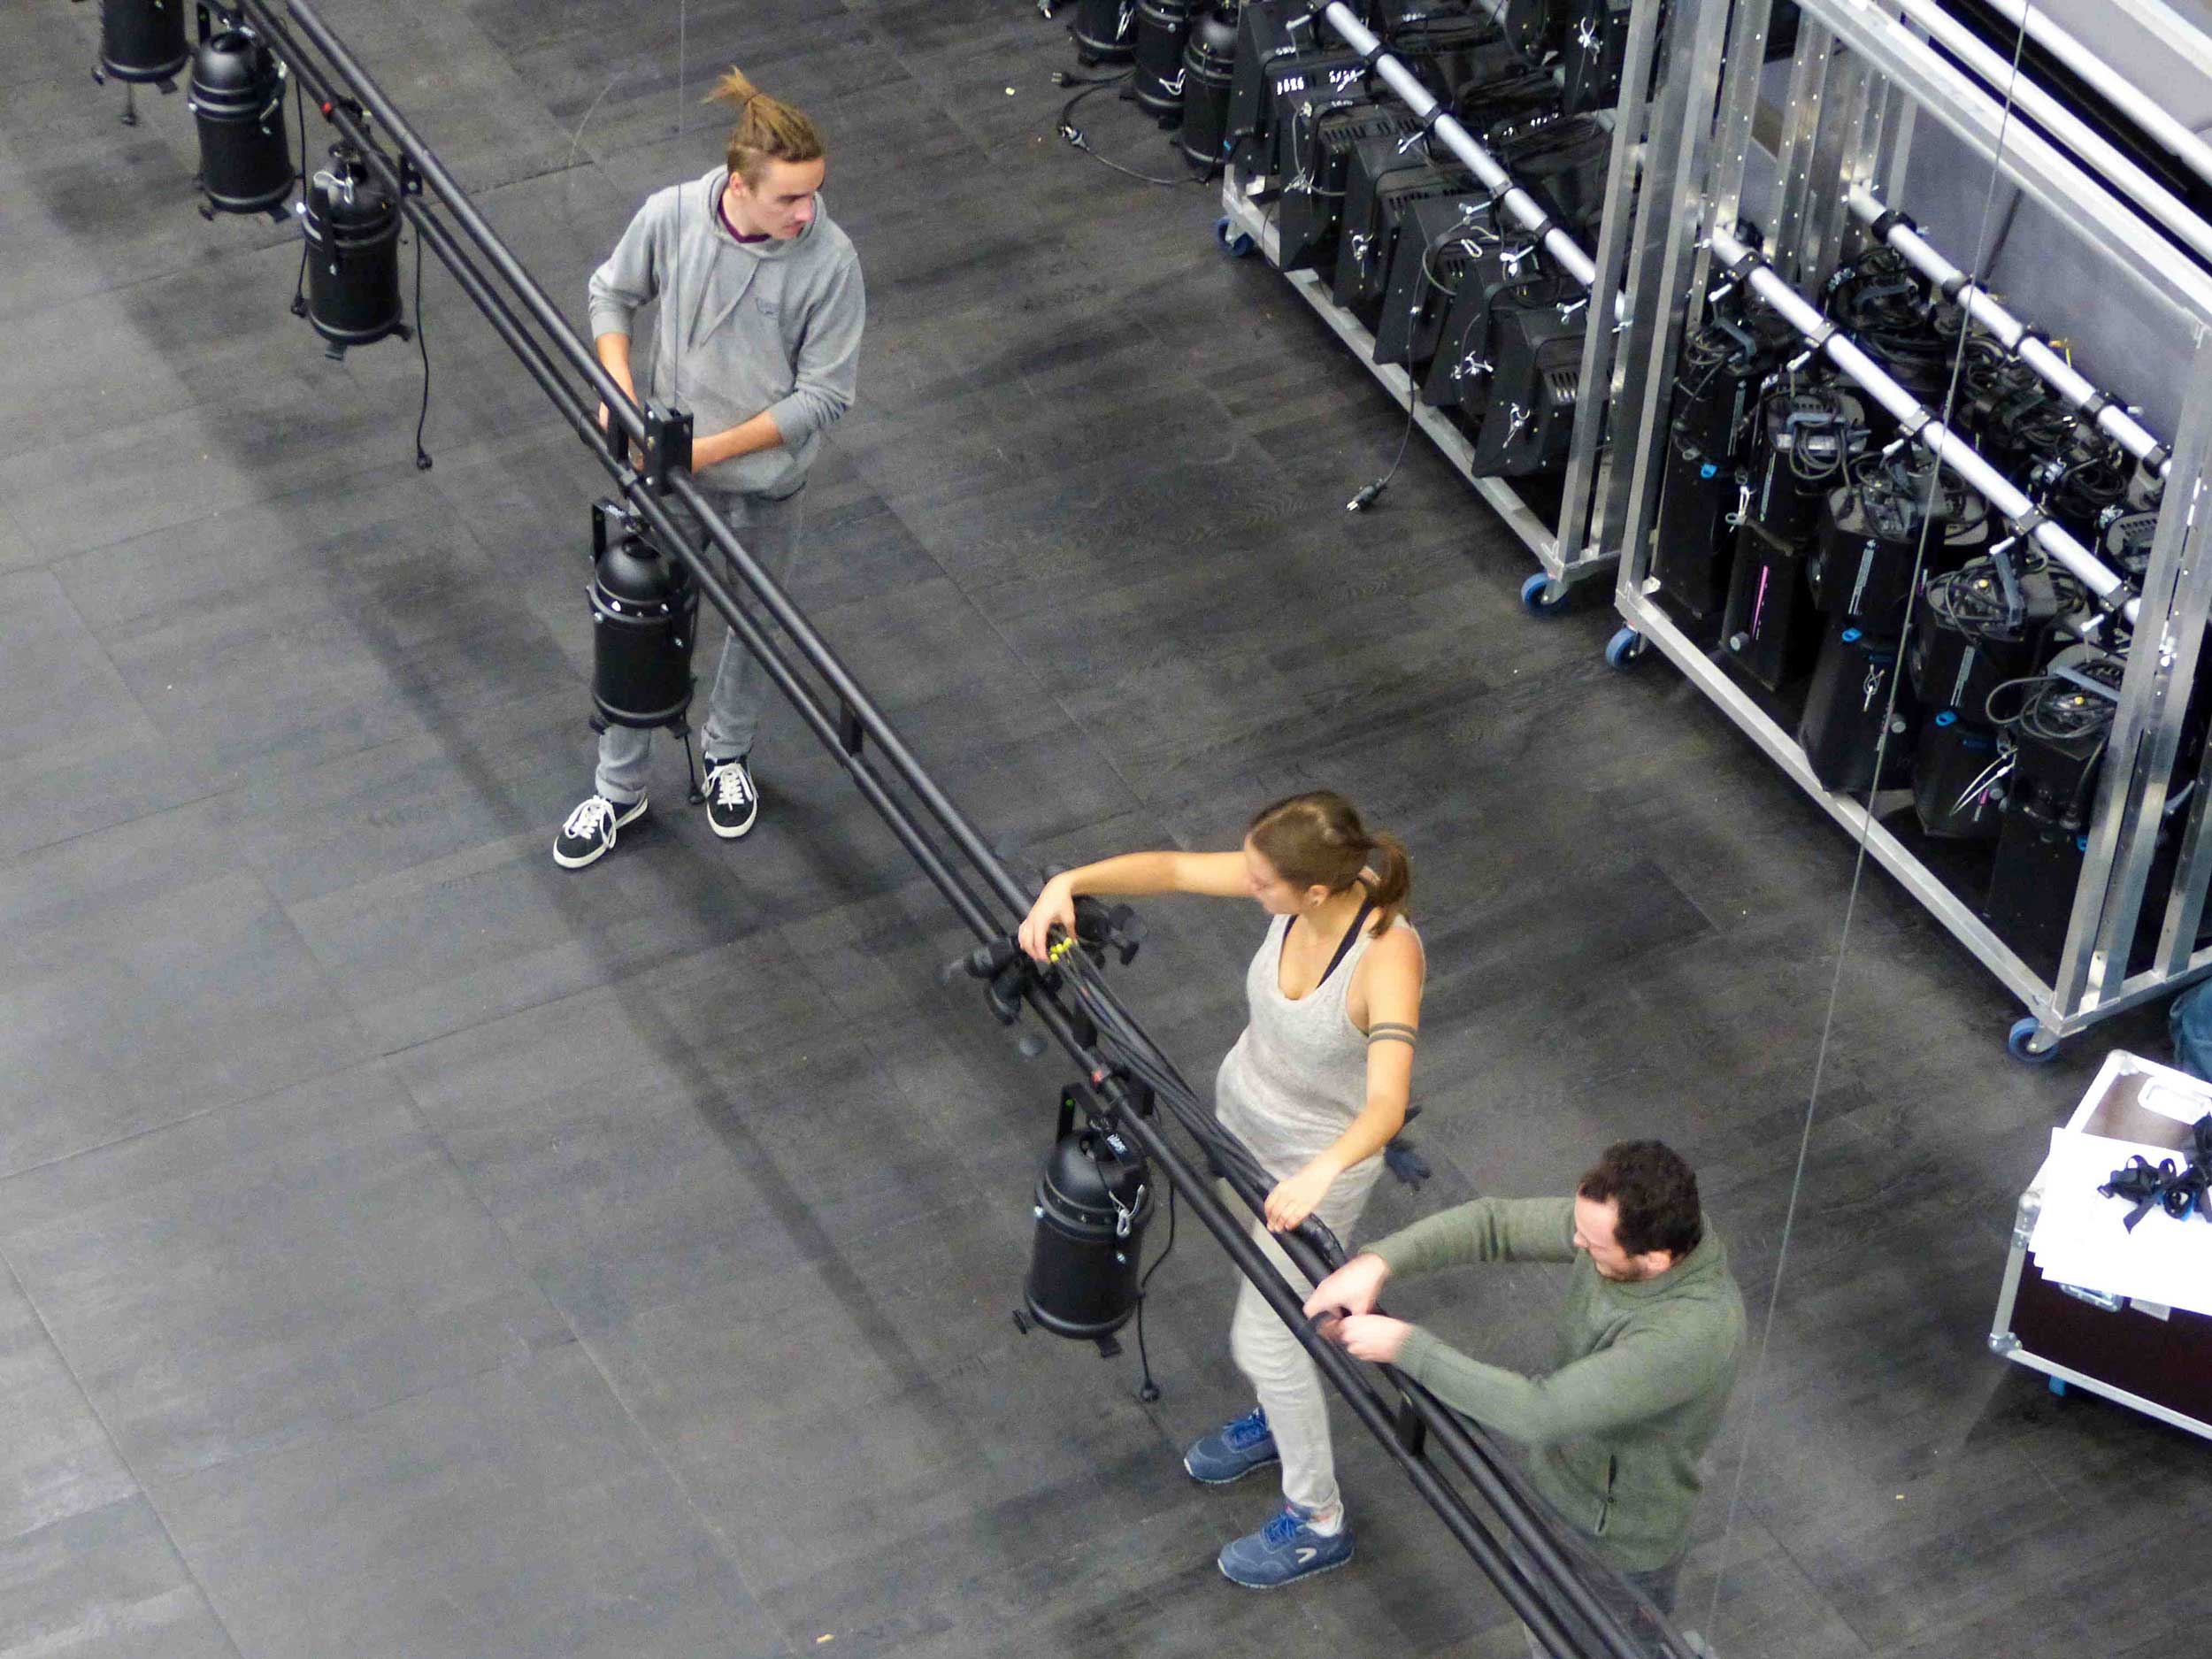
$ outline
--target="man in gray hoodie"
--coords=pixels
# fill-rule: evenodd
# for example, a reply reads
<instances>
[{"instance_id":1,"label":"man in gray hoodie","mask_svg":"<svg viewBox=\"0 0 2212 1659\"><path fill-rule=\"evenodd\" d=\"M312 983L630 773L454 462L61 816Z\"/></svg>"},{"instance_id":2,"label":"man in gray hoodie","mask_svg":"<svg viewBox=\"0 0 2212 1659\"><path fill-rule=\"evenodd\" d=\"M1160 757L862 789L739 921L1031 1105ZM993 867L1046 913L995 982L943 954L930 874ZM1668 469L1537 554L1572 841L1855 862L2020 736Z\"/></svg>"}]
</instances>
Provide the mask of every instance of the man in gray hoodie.
<instances>
[{"instance_id":1,"label":"man in gray hoodie","mask_svg":"<svg viewBox=\"0 0 2212 1659\"><path fill-rule=\"evenodd\" d=\"M649 300L661 302L642 395L693 413L692 476L749 552L780 583L796 562L802 491L826 432L851 405L866 309L856 251L819 202L826 162L820 132L804 114L760 93L733 68L712 95L739 111L723 167L651 196L590 281L589 315L598 358L631 396L642 401L630 357L633 319ZM735 840L753 827L758 803L749 760L770 690L765 671L733 637L726 641L709 695L703 737L709 819L717 835ZM611 726L601 735L593 793L563 823L553 852L562 868L582 869L614 849L619 830L646 811L649 731ZM679 500L667 504L688 531L700 530Z\"/></svg>"}]
</instances>

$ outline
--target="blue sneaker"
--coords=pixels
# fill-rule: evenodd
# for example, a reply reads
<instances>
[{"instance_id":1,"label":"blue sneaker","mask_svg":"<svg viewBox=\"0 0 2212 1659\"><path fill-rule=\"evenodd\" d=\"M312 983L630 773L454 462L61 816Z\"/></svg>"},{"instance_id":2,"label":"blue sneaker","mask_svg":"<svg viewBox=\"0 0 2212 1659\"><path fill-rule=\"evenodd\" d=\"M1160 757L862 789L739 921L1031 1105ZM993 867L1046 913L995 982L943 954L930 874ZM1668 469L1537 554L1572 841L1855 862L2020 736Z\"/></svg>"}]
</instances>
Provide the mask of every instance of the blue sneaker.
<instances>
[{"instance_id":1,"label":"blue sneaker","mask_svg":"<svg viewBox=\"0 0 2212 1659\"><path fill-rule=\"evenodd\" d=\"M1231 1484L1256 1470L1280 1461L1278 1449L1262 1409L1257 1407L1196 1441L1185 1455L1184 1466L1192 1478L1210 1486Z\"/></svg>"},{"instance_id":2,"label":"blue sneaker","mask_svg":"<svg viewBox=\"0 0 2212 1659\"><path fill-rule=\"evenodd\" d=\"M1288 1505L1257 1532L1233 1540L1221 1550L1217 1563L1224 1576L1240 1586L1255 1589L1272 1589L1346 1564L1353 1555L1353 1540L1347 1523L1334 1535L1324 1536L1308 1527L1304 1512Z\"/></svg>"}]
</instances>

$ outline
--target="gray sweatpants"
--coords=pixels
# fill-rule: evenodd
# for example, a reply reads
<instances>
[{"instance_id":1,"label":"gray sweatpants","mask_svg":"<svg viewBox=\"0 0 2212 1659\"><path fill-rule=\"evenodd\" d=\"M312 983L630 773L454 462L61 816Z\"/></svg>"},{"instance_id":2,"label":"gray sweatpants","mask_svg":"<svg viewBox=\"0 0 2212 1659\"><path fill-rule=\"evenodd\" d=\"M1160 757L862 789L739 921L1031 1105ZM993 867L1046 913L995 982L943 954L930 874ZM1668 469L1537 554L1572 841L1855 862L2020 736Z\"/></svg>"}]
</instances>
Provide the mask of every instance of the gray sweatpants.
<instances>
[{"instance_id":1,"label":"gray sweatpants","mask_svg":"<svg viewBox=\"0 0 2212 1659\"><path fill-rule=\"evenodd\" d=\"M771 687L765 669L732 634L728 634L709 692L703 746L703 755L718 759L749 755L762 722ZM780 586L787 582L796 560L804 487L780 500L748 494L704 492L707 499L725 518L743 546ZM597 795L624 804L643 795L653 733L649 729L611 726L600 737L595 786ZM700 528L687 506L672 497L666 504L681 526L695 535ZM751 616L761 617L733 571L727 577Z\"/></svg>"},{"instance_id":2,"label":"gray sweatpants","mask_svg":"<svg viewBox=\"0 0 2212 1659\"><path fill-rule=\"evenodd\" d=\"M1231 1325L1232 1356L1263 1408L1280 1456L1281 1487L1286 1500L1309 1512L1325 1512L1337 1508L1340 1496L1334 1473L1326 1391L1313 1359L1248 1279L1241 1279ZM1315 1215L1350 1249L1349 1237L1371 1193L1383 1162L1378 1155L1339 1176L1317 1206ZM1250 1235L1301 1296L1310 1294L1312 1284L1294 1264L1262 1219L1250 1223ZM1238 1202L1225 1184L1223 1191L1232 1203Z\"/></svg>"}]
</instances>

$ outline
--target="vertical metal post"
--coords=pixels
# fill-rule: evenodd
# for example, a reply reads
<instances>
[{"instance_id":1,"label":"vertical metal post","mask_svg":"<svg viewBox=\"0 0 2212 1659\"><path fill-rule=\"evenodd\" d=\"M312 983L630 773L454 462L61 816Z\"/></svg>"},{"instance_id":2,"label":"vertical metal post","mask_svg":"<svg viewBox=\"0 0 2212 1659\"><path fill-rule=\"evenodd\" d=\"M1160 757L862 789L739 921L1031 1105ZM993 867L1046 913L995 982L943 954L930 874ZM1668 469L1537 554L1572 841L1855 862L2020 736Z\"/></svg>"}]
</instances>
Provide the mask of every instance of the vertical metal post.
<instances>
[{"instance_id":1,"label":"vertical metal post","mask_svg":"<svg viewBox=\"0 0 2212 1659\"><path fill-rule=\"evenodd\" d=\"M1600 463L1601 442L1607 429L1633 428L1634 411L1622 403L1618 343L1626 318L1609 314L1601 297L1621 290L1632 228L1639 157L1651 118L1651 90L1661 7L1647 1L1632 11L1594 262L1595 269L1578 382L1579 392L1571 433L1555 547L1562 568L1599 557L1604 524L1617 520L1619 510L1596 499L1602 471L1609 499L1625 493L1627 467Z\"/></svg>"},{"instance_id":2,"label":"vertical metal post","mask_svg":"<svg viewBox=\"0 0 2212 1659\"><path fill-rule=\"evenodd\" d=\"M1749 145L1749 115L1740 81L1760 62L1770 0L1736 0L1733 47L1750 42L1749 71L1732 50L1724 64L1723 46L1730 33L1730 0L1678 0L1671 12L1665 69L1646 146L1642 209L1638 217L1630 269L1629 325L1621 346L1634 420L1616 426L1614 467L1630 474L1617 522L1620 557L1617 588L1636 593L1648 572L1650 539L1665 450L1664 426L1680 341L1694 305L1700 305L1710 184L1740 192L1742 149L1714 150L1715 88L1729 144Z\"/></svg>"},{"instance_id":3,"label":"vertical metal post","mask_svg":"<svg viewBox=\"0 0 2212 1659\"><path fill-rule=\"evenodd\" d=\"M1807 16L1801 21L1790 79L1778 151L1778 200L1769 223L1769 256L1778 273L1801 290L1808 286L1800 267L1812 188L1816 140L1822 125L1830 62L1835 49L1833 34Z\"/></svg>"},{"instance_id":4,"label":"vertical metal post","mask_svg":"<svg viewBox=\"0 0 2212 1659\"><path fill-rule=\"evenodd\" d=\"M1863 59L1839 42L1831 50L1818 129L1814 135L1809 178L1807 181L1797 269L1800 286L1816 295L1823 289L1839 263L1849 217L1846 203L1863 161L1870 102L1871 70Z\"/></svg>"},{"instance_id":5,"label":"vertical metal post","mask_svg":"<svg viewBox=\"0 0 2212 1659\"><path fill-rule=\"evenodd\" d=\"M2212 525L2200 474L2212 457L2212 330L2196 329L2194 349L2170 483L2163 502L2111 740L2105 758L2083 872L2055 1000L2080 996L2082 1007L2093 1007L2125 980L2152 859L2164 826L2182 732L2212 601ZM2096 933L2085 964L2075 962L2080 929L2093 920ZM2185 887L2177 878L2166 906L2169 926ZM2101 896L2101 915L2091 908Z\"/></svg>"}]
</instances>

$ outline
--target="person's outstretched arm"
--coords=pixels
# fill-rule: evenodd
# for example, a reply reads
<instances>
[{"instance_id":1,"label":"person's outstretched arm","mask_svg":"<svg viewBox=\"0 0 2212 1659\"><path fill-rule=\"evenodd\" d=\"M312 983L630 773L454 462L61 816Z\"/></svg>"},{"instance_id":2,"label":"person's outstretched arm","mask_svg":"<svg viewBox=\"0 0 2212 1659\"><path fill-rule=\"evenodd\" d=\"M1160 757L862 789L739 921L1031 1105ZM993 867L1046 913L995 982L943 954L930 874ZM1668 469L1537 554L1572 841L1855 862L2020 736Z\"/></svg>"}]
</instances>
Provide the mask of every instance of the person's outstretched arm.
<instances>
[{"instance_id":1,"label":"person's outstretched arm","mask_svg":"<svg viewBox=\"0 0 2212 1659\"><path fill-rule=\"evenodd\" d=\"M1046 960L1051 929L1056 926L1074 934L1074 900L1079 896L1143 896L1173 892L1219 897L1250 897L1251 889L1243 852L1194 853L1164 850L1126 854L1061 872L1048 880L1018 933L1018 943L1028 955L1040 961Z\"/></svg>"}]
</instances>

